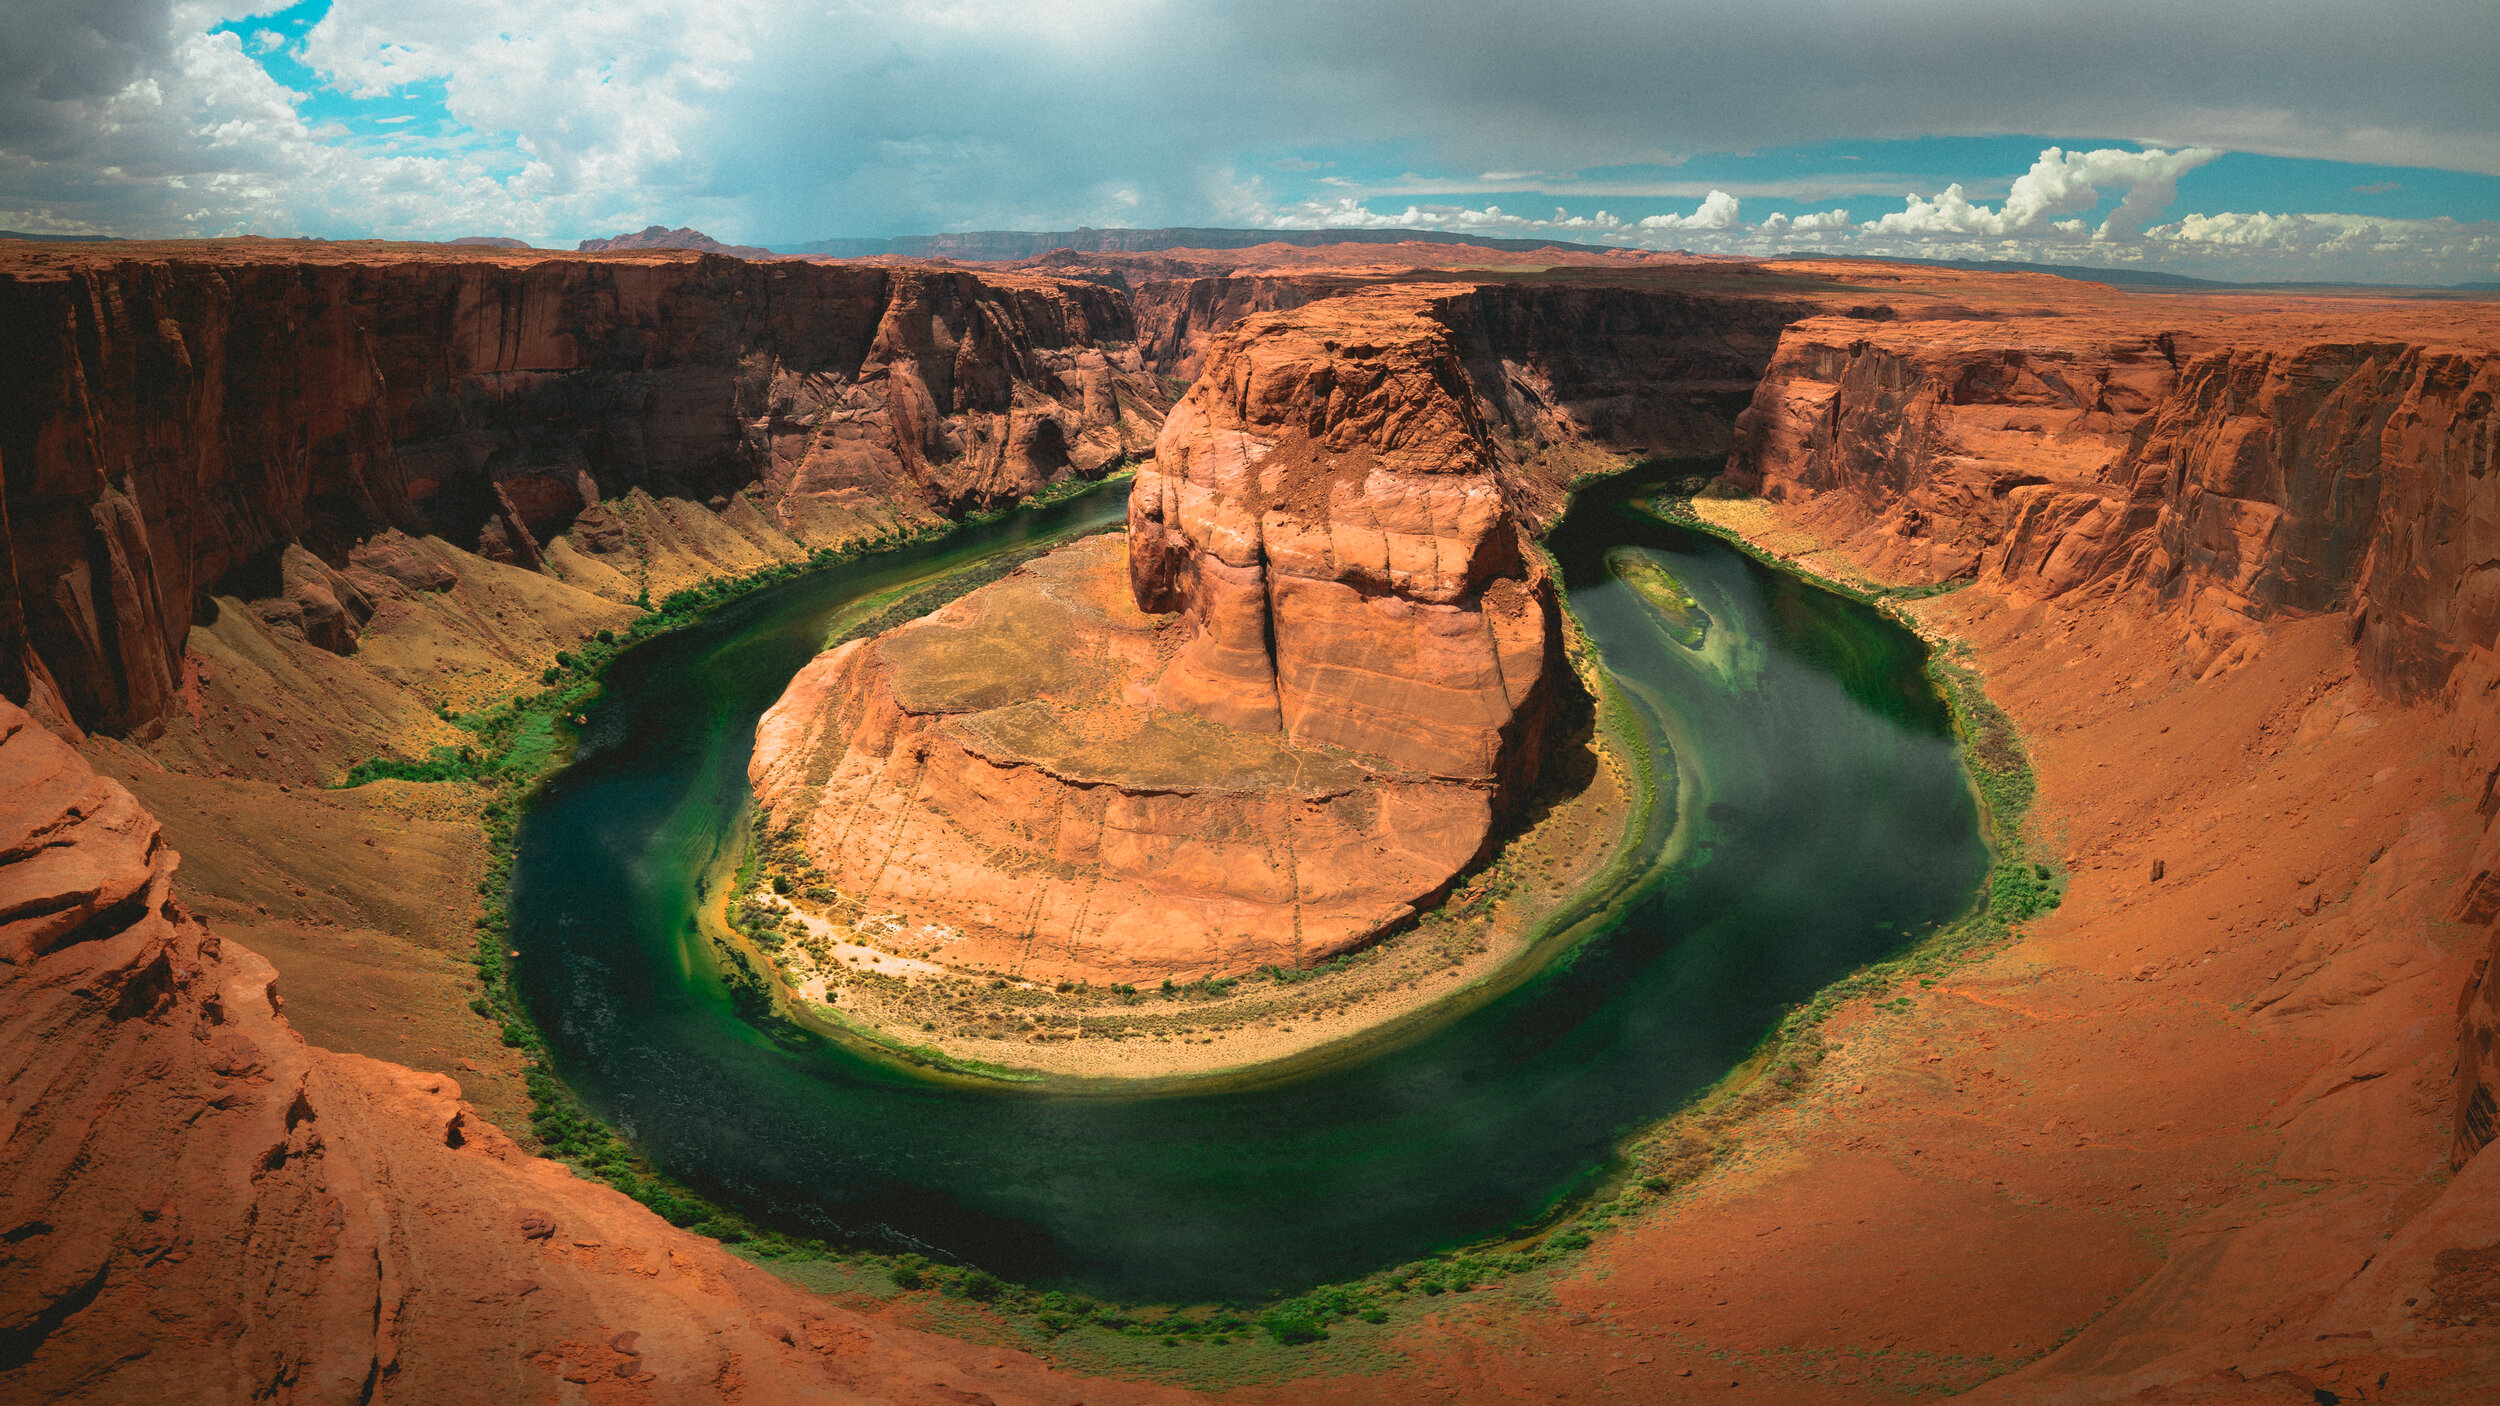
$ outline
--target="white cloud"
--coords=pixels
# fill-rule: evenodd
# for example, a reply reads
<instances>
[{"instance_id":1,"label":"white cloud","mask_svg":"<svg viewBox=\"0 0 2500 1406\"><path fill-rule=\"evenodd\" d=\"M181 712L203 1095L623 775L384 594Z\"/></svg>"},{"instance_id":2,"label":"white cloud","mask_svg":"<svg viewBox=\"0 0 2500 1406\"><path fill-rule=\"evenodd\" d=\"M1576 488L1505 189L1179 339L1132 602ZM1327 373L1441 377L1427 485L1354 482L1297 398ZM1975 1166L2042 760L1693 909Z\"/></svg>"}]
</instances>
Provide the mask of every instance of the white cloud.
<instances>
[{"instance_id":1,"label":"white cloud","mask_svg":"<svg viewBox=\"0 0 2500 1406\"><path fill-rule=\"evenodd\" d=\"M451 122L427 115L384 142L370 124L315 123L249 52L272 30L246 22L247 40L205 34L211 24L285 9L287 0L9 0L0 7L0 224L158 234L225 231L517 235L546 244L665 220L749 243L847 233L1116 223L1400 227L1755 255L1797 249L2068 262L2151 262L2230 277L2234 259L2303 276L2494 277L2484 226L2208 213L2162 223L2180 178L2219 147L2500 170L2500 35L2483 0L2283 0L2268 26L2205 6L2141 7L2121 26L2093 9L1929 0L1916 26L1879 7L1800 6L1801 0L1691 0L1671 24L1630 0L1556 0L1546 7L1280 0L1257 12L1191 0L743 0L436 0L338 0L300 46L302 60L343 91L379 95L439 82ZM2142 135L2161 150L2050 149L1994 203L1977 180L1918 197L1861 229L1836 209L1742 223L1739 201L1821 205L1909 185L1873 172L1666 182L1652 172L1702 150L2008 129ZM1482 172L1460 187L1413 175L1361 180L1359 153L1385 150L1429 171ZM1515 214L1554 202L1699 203L1669 215ZM1209 103L1202 82L1141 83L1138 75L1213 74L1260 103ZM1772 71L1782 79L1780 103L1751 101Z\"/></svg>"},{"instance_id":2,"label":"white cloud","mask_svg":"<svg viewBox=\"0 0 2500 1406\"><path fill-rule=\"evenodd\" d=\"M1689 215L1664 214L1647 217L1639 221L1639 228L1647 230L1726 230L1735 228L1739 222L1739 201L1724 190L1713 189L1704 198L1697 210Z\"/></svg>"},{"instance_id":3,"label":"white cloud","mask_svg":"<svg viewBox=\"0 0 2500 1406\"><path fill-rule=\"evenodd\" d=\"M2014 181L2005 201L1994 210L1971 202L1958 182L1931 200L1911 194L1904 209L1867 223L1866 230L1885 235L2009 235L2033 233L2059 227L2053 217L2091 211L2101 202L2101 186L2123 187L2126 195L2093 236L2102 241L2131 239L2175 199L2178 177L2222 153L2210 148L2132 151L2108 149L2071 153L2053 146L2043 152L2030 170Z\"/></svg>"},{"instance_id":4,"label":"white cloud","mask_svg":"<svg viewBox=\"0 0 2500 1406\"><path fill-rule=\"evenodd\" d=\"M2229 212L2213 215L2193 214L2146 232L2147 239L2177 262L2199 260L2226 262L2244 278L2311 278L2321 269L2352 270L2346 276L2369 280L2442 282L2489 281L2500 272L2500 222L2462 222L2447 218L2406 220L2340 213L2283 214Z\"/></svg>"},{"instance_id":5,"label":"white cloud","mask_svg":"<svg viewBox=\"0 0 2500 1406\"><path fill-rule=\"evenodd\" d=\"M1766 233L1786 233L1809 234L1825 232L1844 231L1849 228L1849 213L1845 208L1806 213L1793 217L1780 213L1775 213L1764 220L1759 228Z\"/></svg>"}]
</instances>

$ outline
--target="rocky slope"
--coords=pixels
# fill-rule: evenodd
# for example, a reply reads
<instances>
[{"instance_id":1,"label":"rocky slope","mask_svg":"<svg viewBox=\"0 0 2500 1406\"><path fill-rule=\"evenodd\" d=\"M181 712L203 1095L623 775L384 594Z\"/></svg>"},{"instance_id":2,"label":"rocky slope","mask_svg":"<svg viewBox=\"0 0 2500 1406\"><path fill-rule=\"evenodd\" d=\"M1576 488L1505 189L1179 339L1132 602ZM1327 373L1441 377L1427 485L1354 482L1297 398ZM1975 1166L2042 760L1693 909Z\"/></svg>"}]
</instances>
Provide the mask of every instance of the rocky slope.
<instances>
[{"instance_id":1,"label":"rocky slope","mask_svg":"<svg viewBox=\"0 0 2500 1406\"><path fill-rule=\"evenodd\" d=\"M211 596L239 598L322 648L345 654L377 598L409 584L360 554L387 531L426 536L623 598L677 584L652 566L672 545L694 560L771 557L1004 501L1145 450L1164 399L1123 343L1134 335L1126 303L1112 290L1031 276L732 260L666 252L596 257L262 245L239 249L40 250L15 255L0 280L0 326L20 358L0 393L0 465L8 480L0 598L0 691L59 721L112 733L152 731L173 704L187 636Z\"/></svg>"},{"instance_id":2,"label":"rocky slope","mask_svg":"<svg viewBox=\"0 0 2500 1406\"><path fill-rule=\"evenodd\" d=\"M2358 676L2392 702L2429 704L2445 718L2452 786L2474 797L2486 831L2452 916L2482 926L2500 914L2500 729L2488 699L2500 673L2500 433L2494 426L2500 355L2488 313L2477 308L2321 323L2319 310L2224 319L2204 310L2172 321L2068 319L2057 325L1996 322L1880 330L1820 320L1795 327L1741 422L1729 477L1774 498L1797 498L1809 518L1862 548L1881 569L1914 577L1973 576L2030 600L2104 594L2177 619L2186 667L2202 676L2234 669L2262 650L2274 623L2333 613L2344 619ZM2494 1136L2493 997L2480 976L2460 1002L2462 1050L2455 1130L2459 1164Z\"/></svg>"},{"instance_id":3,"label":"rocky slope","mask_svg":"<svg viewBox=\"0 0 2500 1406\"><path fill-rule=\"evenodd\" d=\"M2476 1362L2474 1266L2488 1259L2500 1203L2489 1190L2495 1078L2493 982L2500 718L2489 700L2500 675L2493 401L2500 388L2500 332L2486 307L2393 309L2311 304L2261 312L2179 303L2150 314L1874 328L1822 318L1793 327L1740 426L1728 476L1778 502L1778 514L1883 578L1975 580L1970 606L1938 609L1991 643L2009 680L2035 672L2024 643L2062 660L2067 691L2041 691L2032 716L2073 714L2107 734L2101 761L2172 748L2128 715L2203 693L2231 717L2263 719L2251 737L2176 763L2195 772L2250 770L2245 789L2289 801L2257 822L2275 833L2266 857L2220 862L2214 819L2167 832L2170 874L2133 896L2161 844L2079 821L2072 842L2096 871L2115 852L2140 875L2113 902L2158 916L2190 855L2178 902L2276 914L2206 950L2203 986L2253 1035L2324 1040L2327 1063L2265 1123L2288 1141L2255 1156L2330 1193L2288 1224L2250 1225L2261 1184L2216 1193L2238 1222L2210 1255L2165 1271L2071 1347L2006 1385L2006 1399L2090 1398L2216 1371L2229 1351L2293 1380L2357 1382L2362 1361L2426 1384ZM2064 803L2071 817L2116 807L2137 788L2103 770ZM2105 941L2142 920L2084 910L2072 943L2097 965ZM2389 737L2364 778L2322 764L2378 729ZM2410 797L2365 840L2369 787L2402 785ZM2230 803L2148 794L2144 825L2172 806L2187 820ZM2201 962L2191 950L2141 968L2136 978ZM2323 1097L2383 1077L2384 1097Z\"/></svg>"},{"instance_id":4,"label":"rocky slope","mask_svg":"<svg viewBox=\"0 0 2500 1406\"><path fill-rule=\"evenodd\" d=\"M9 1130L0 1161L0 1395L12 1401L790 1402L871 1400L922 1403L1174 1400L1173 1394L1122 1383L1071 1383L1026 1357L894 1328L823 1304L661 1220L615 1191L523 1154L465 1103L451 1078L308 1047L283 1016L283 983L266 961L210 932L184 910L173 888L178 859L139 804L16 707L0 702L0 1081Z\"/></svg>"}]
</instances>

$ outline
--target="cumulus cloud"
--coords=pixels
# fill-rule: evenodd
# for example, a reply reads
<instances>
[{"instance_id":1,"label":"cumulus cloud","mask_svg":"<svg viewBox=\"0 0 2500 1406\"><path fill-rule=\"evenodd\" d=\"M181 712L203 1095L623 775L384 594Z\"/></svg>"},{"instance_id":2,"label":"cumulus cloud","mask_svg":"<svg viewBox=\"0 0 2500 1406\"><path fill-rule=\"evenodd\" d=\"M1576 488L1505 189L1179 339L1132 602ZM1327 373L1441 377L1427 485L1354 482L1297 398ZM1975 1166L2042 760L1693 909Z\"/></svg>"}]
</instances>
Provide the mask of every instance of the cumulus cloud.
<instances>
[{"instance_id":1,"label":"cumulus cloud","mask_svg":"<svg viewBox=\"0 0 2500 1406\"><path fill-rule=\"evenodd\" d=\"M2403 220L2339 213L2282 214L2229 212L2215 215L2191 214L2180 221L2148 230L2147 237L2180 258L2227 256L2237 269L2264 268L2280 276L2299 276L2299 271L2340 264L2367 267L2383 278L2416 275L2432 279L2461 270L2487 279L2500 268L2500 222L2460 222L2453 219Z\"/></svg>"},{"instance_id":2,"label":"cumulus cloud","mask_svg":"<svg viewBox=\"0 0 2500 1406\"><path fill-rule=\"evenodd\" d=\"M1933 199L1909 195L1904 209L1867 223L1866 230L1886 235L2019 235L2059 227L2054 217L2092 211L2102 202L2101 187L2116 186L2127 194L2093 235L2102 241L2131 239L2176 199L2178 177L2222 153L2202 146L2175 151L2098 149L2079 153L2051 147L2013 184L2004 202L1994 209L1971 202L1958 182Z\"/></svg>"},{"instance_id":3,"label":"cumulus cloud","mask_svg":"<svg viewBox=\"0 0 2500 1406\"><path fill-rule=\"evenodd\" d=\"M1844 207L1825 211L1811 212L1792 217L1784 213L1775 213L1764 220L1759 228L1766 234L1812 234L1845 231L1849 228L1849 213Z\"/></svg>"},{"instance_id":4,"label":"cumulus cloud","mask_svg":"<svg viewBox=\"0 0 2500 1406\"><path fill-rule=\"evenodd\" d=\"M1664 214L1650 216L1638 221L1638 227L1644 230L1726 230L1735 228L1739 222L1740 201L1723 190L1712 189L1697 210L1688 215Z\"/></svg>"},{"instance_id":5,"label":"cumulus cloud","mask_svg":"<svg viewBox=\"0 0 2500 1406\"><path fill-rule=\"evenodd\" d=\"M1656 246L1661 242L1648 236L1670 231L1724 232L1739 228L1740 201L1723 191L1712 190L1690 214L1666 213L1633 220L1600 210L1592 215L1573 215L1559 206L1548 219L1505 212L1498 204L1477 208L1444 204L1411 204L1395 214L1374 211L1352 196L1329 202L1310 201L1262 211L1253 218L1264 227L1286 228L1407 229L1479 234L1500 237L1527 237L1550 234L1577 241Z\"/></svg>"}]
</instances>

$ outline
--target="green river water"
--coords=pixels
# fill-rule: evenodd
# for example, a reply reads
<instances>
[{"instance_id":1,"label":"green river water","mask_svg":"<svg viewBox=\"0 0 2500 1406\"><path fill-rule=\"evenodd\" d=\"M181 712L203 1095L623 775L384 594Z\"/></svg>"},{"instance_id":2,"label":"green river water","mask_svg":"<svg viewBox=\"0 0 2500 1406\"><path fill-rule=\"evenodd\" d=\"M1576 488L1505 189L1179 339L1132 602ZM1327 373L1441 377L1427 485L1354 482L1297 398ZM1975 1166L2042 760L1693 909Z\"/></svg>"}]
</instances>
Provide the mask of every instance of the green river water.
<instances>
[{"instance_id":1,"label":"green river water","mask_svg":"<svg viewBox=\"0 0 2500 1406\"><path fill-rule=\"evenodd\" d=\"M1585 902L1559 954L1499 994L1330 1061L1256 1079L1122 1093L1041 1085L982 1087L818 1040L790 1049L738 1018L693 926L701 881L743 836L753 725L846 608L938 571L1118 520L1127 494L1119 487L768 587L614 660L574 761L547 786L520 827L512 897L516 976L566 1080L673 1175L767 1223L845 1241L967 1262L1014 1279L1129 1301L1255 1300L1403 1262L1531 1220L1601 1176L1618 1141L1723 1078L1798 1001L1965 909L1988 862L1973 801L1918 639L1877 613L1638 508L1657 486L1635 473L1584 489L1549 539L1575 611L1636 718L1661 792L1628 879ZM1699 650L1678 642L1650 604L1606 569L1607 552L1628 547L1665 566L1708 619Z\"/></svg>"}]
</instances>

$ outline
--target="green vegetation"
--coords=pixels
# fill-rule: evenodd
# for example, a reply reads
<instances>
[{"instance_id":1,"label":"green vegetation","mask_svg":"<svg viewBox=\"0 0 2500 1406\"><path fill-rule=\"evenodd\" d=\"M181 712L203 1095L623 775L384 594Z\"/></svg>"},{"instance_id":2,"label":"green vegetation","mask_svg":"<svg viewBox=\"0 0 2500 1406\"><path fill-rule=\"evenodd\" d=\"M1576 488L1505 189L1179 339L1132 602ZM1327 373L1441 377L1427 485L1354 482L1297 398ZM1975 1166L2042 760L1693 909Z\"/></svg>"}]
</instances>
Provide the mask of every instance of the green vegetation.
<instances>
[{"instance_id":1,"label":"green vegetation","mask_svg":"<svg viewBox=\"0 0 2500 1406\"><path fill-rule=\"evenodd\" d=\"M1762 548L1738 534L1696 514L1690 504L1696 499L1726 499L1747 496L1715 478L1693 493L1661 494L1640 504L1652 514L1684 528L1711 535L1748 556L1849 599L1881 609L1900 618L1890 607L1895 603L1923 600L1952 593L1970 584L1970 578L1960 578L1910 587L1868 588L1834 579Z\"/></svg>"},{"instance_id":2,"label":"green vegetation","mask_svg":"<svg viewBox=\"0 0 2500 1406\"><path fill-rule=\"evenodd\" d=\"M393 757L377 757L355 763L350 769L342 786L353 788L376 780L393 779L421 782L477 780L481 757L474 747L438 745L422 761Z\"/></svg>"},{"instance_id":3,"label":"green vegetation","mask_svg":"<svg viewBox=\"0 0 2500 1406\"><path fill-rule=\"evenodd\" d=\"M1699 649L1705 642L1711 618L1684 589L1680 581L1658 560L1637 548L1620 547L1607 552L1605 560L1608 571L1636 592L1656 611L1661 627L1670 638L1689 649Z\"/></svg>"}]
</instances>

